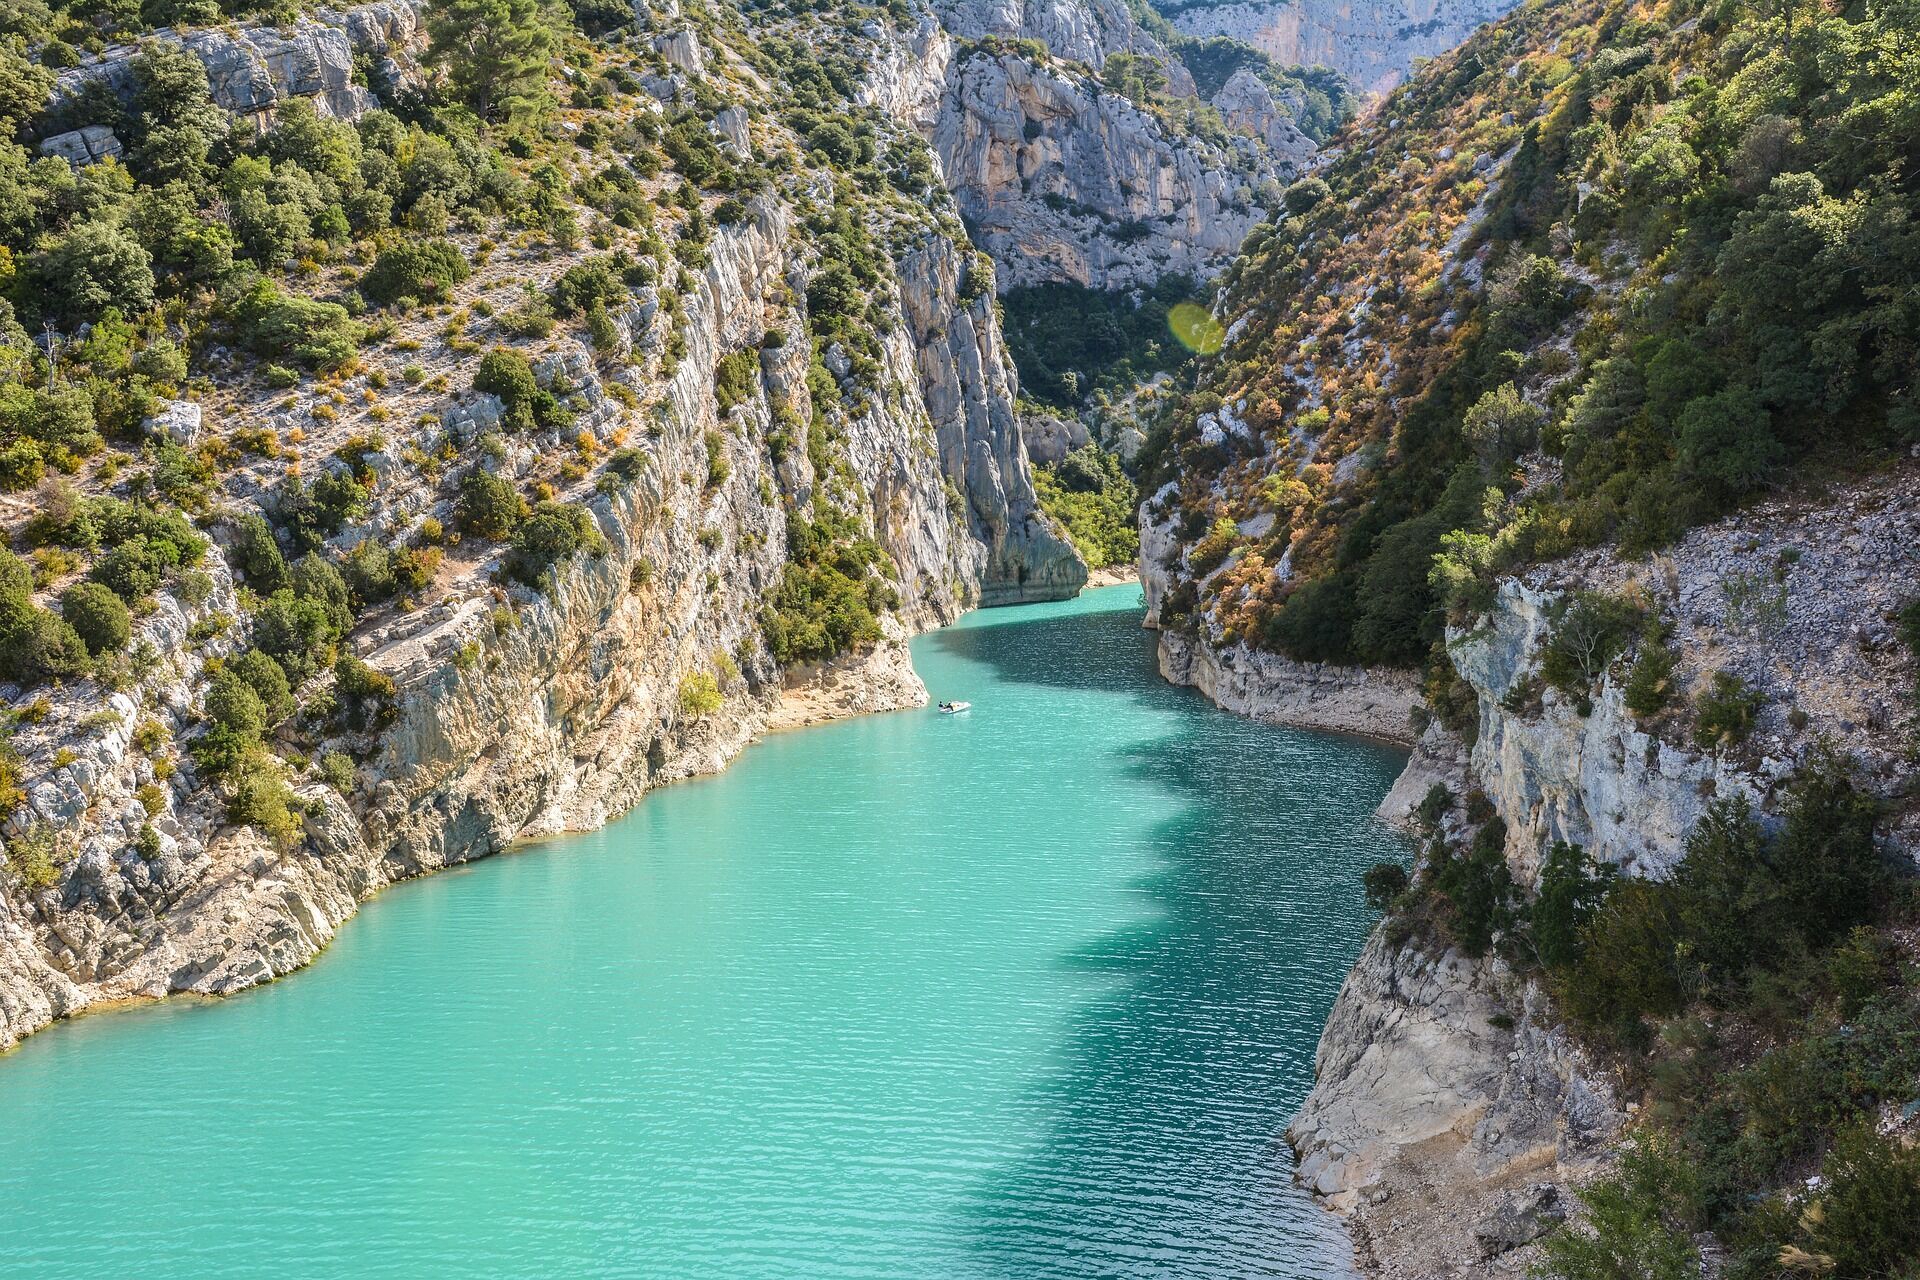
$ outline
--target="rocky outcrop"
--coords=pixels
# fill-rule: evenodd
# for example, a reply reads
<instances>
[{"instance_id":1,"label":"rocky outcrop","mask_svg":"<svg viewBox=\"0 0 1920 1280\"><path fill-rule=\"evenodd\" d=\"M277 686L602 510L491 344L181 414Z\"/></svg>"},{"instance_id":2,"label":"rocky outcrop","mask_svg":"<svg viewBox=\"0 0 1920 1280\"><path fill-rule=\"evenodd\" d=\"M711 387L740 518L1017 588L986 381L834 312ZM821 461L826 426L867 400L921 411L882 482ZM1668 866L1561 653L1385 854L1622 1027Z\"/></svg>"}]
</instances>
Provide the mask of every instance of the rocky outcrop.
<instances>
[{"instance_id":1,"label":"rocky outcrop","mask_svg":"<svg viewBox=\"0 0 1920 1280\"><path fill-rule=\"evenodd\" d=\"M1364 93L1383 94L1404 79L1415 58L1437 55L1459 44L1474 29L1514 8L1513 0L1359 0L1353 3L1335 3L1331 0L1292 0L1288 4L1262 0L1231 0L1227 2L1164 0L1158 6L1182 33L1200 37L1227 35L1257 48L1285 65L1326 65L1342 72Z\"/></svg>"},{"instance_id":2,"label":"rocky outcrop","mask_svg":"<svg viewBox=\"0 0 1920 1280\"><path fill-rule=\"evenodd\" d=\"M1515 1193L1577 1180L1600 1160L1626 1116L1611 1090L1554 1021L1543 993L1494 959L1474 960L1451 951L1435 956L1415 944L1397 941L1377 929L1341 990L1316 1053L1316 1086L1287 1132L1299 1156L1298 1176L1335 1210L1349 1215L1358 1250L1370 1274L1427 1277L1489 1275L1486 1258L1530 1244ZM1520 1274L1522 1258L1508 1258L1502 1272Z\"/></svg>"},{"instance_id":3,"label":"rocky outcrop","mask_svg":"<svg viewBox=\"0 0 1920 1280\"><path fill-rule=\"evenodd\" d=\"M990 37L1038 40L1052 57L1080 63L1099 70L1113 53L1130 53L1160 61L1169 78L1169 90L1178 97L1194 95L1193 79L1178 59L1145 29L1119 0L937 0L935 8L944 27L962 40L975 41Z\"/></svg>"},{"instance_id":4,"label":"rocky outcrop","mask_svg":"<svg viewBox=\"0 0 1920 1280\"><path fill-rule=\"evenodd\" d=\"M1229 126L1263 140L1275 155L1294 158L1297 164L1313 154L1317 144L1300 129L1292 117L1275 98L1266 82L1250 69L1242 68L1233 73L1211 99L1211 103Z\"/></svg>"},{"instance_id":5,"label":"rocky outcrop","mask_svg":"<svg viewBox=\"0 0 1920 1280\"><path fill-rule=\"evenodd\" d=\"M1150 283L1172 273L1208 278L1225 267L1262 213L1258 188L1268 179L1290 175L1302 154L1279 158L1249 137L1232 153L1170 129L1156 116L1092 80L1014 53L977 52L957 58L932 136L933 145L975 241L994 257L1001 288L1058 280L1108 289Z\"/></svg>"},{"instance_id":6,"label":"rocky outcrop","mask_svg":"<svg viewBox=\"0 0 1920 1280\"><path fill-rule=\"evenodd\" d=\"M155 38L175 41L205 64L213 103L244 120L263 125L277 105L296 98L308 100L320 115L351 121L379 104L375 94L356 77L355 55L367 57L382 82L373 89L392 90L419 82L418 55L425 49L426 35L419 0L380 0L342 12L320 9L285 27L256 26L159 33ZM120 45L60 75L54 91L54 104L74 97L89 83L102 83L125 103L134 92L133 64L139 49ZM85 159L101 159L102 147L89 142ZM63 143L61 155L74 150Z\"/></svg>"},{"instance_id":7,"label":"rocky outcrop","mask_svg":"<svg viewBox=\"0 0 1920 1280\"><path fill-rule=\"evenodd\" d=\"M1413 673L1386 669L1373 670L1294 661L1278 654L1237 645L1225 650L1202 644L1183 634L1164 630L1159 637L1159 664L1162 675L1172 683L1194 687L1219 707L1262 722L1356 734L1393 742L1409 741L1411 715L1421 704L1420 684Z\"/></svg>"},{"instance_id":8,"label":"rocky outcrop","mask_svg":"<svg viewBox=\"0 0 1920 1280\"><path fill-rule=\"evenodd\" d=\"M200 732L194 713L207 663L240 647L236 586L216 552L193 599L164 593L135 638L143 660L135 688L109 696L86 681L49 691L44 712L13 739L28 766L27 803L4 831L9 855L25 841L52 841L53 882L37 889L12 873L0 875L0 1048L54 1019L103 1002L185 991L224 995L306 964L367 898L391 882L491 853L516 839L599 826L663 783L720 768L769 724L925 702L901 643L910 632L950 620L968 603L1050 598L1076 591L1086 570L1036 508L990 297L959 299L961 249L930 231L896 263L901 321L882 340L878 393L845 398L866 407L839 423L834 477L815 475L805 450L770 450L776 402L808 418L806 319L787 300L804 297L807 248L781 205L759 200L748 223L719 230L674 319L655 288L642 288L616 318L624 360L603 363L569 337L534 364L547 384L568 389L574 431L614 429L626 402L655 406L639 465L562 495L585 505L607 547L564 563L539 592L496 579L488 555L455 548L430 605L377 618L352 639L355 650L395 685L392 722L377 730L334 733L326 748L355 758L354 781L339 789L310 773L294 777L305 837L277 849L253 827L232 827L180 744ZM825 670L780 671L759 637L759 606L787 565L787 508L828 483L886 552L899 598L884 645ZM497 400L470 394L367 459L383 477L375 510L335 539L341 545L453 518L442 489L405 480L400 461L447 436L466 444L500 413ZM751 397L721 413L713 371L725 354L758 349L760 379ZM483 465L517 481L559 440L513 436ZM691 677L715 677L724 700L710 711L682 696ZM676 334L685 345L662 384L646 378ZM729 464L716 484L709 452L718 446Z\"/></svg>"},{"instance_id":9,"label":"rocky outcrop","mask_svg":"<svg viewBox=\"0 0 1920 1280\"><path fill-rule=\"evenodd\" d=\"M1853 762L1857 779L1887 802L1883 827L1895 848L1920 849L1920 807L1905 759L1920 717L1900 692L1915 686L1914 659L1894 637L1891 620L1920 580L1920 468L1908 467L1817 494L1781 497L1689 533L1662 554L1630 560L1604 550L1583 553L1499 582L1488 614L1448 633L1449 658L1475 695L1474 727L1464 738L1430 721L1380 814L1402 826L1435 783L1458 797L1477 789L1505 824L1507 863L1522 887L1533 884L1543 852L1556 840L1574 843L1630 874L1664 876L1684 854L1685 839L1714 799L1743 794L1770 821L1786 782L1811 753L1831 747ZM1567 1037L1542 989L1495 957L1477 960L1415 941L1411 927L1390 922L1377 929L1337 999L1316 1056L1316 1084L1290 1130L1303 1180L1347 1218L1368 1274L1407 1277L1523 1275L1537 1241L1566 1210L1569 1191L1607 1155L1627 1116L1606 1078ZM1378 733L1390 707L1398 734L1422 699L1416 680L1296 663L1204 634L1162 633L1161 663L1169 679L1198 686L1221 707L1261 719ZM1631 653L1610 665L1585 700L1562 695L1539 680L1540 653L1570 601L1583 591L1627 598L1665 621L1675 658L1668 709L1648 718L1629 711L1624 694ZM1719 672L1736 676L1764 698L1751 735L1740 744L1703 747L1695 740L1693 701ZM1152 620L1167 602L1180 556L1172 486L1143 506L1141 568Z\"/></svg>"}]
</instances>

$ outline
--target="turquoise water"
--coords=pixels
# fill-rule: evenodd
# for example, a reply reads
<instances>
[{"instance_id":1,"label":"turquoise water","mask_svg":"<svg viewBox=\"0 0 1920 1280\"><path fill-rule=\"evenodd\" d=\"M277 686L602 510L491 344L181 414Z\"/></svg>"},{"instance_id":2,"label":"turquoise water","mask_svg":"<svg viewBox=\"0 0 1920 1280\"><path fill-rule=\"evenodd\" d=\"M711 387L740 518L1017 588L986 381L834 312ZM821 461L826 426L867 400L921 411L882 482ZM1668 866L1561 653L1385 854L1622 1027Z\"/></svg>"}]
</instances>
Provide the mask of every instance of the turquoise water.
<instances>
[{"instance_id":1,"label":"turquoise water","mask_svg":"<svg viewBox=\"0 0 1920 1280\"><path fill-rule=\"evenodd\" d=\"M916 660L935 696L972 699L968 716L909 711L768 738L721 776L662 790L604 832L547 844L395 888L365 910L310 970L224 1002L166 1002L53 1027L0 1061L0 1274L42 1277L370 1276L1333 1277L1351 1265L1338 1225L1293 1187L1281 1129L1306 1092L1318 1029L1368 926L1356 879L1397 846L1368 816L1400 758L1370 744L1251 725L1157 681L1133 586L1063 604L992 611L916 642Z\"/></svg>"}]
</instances>

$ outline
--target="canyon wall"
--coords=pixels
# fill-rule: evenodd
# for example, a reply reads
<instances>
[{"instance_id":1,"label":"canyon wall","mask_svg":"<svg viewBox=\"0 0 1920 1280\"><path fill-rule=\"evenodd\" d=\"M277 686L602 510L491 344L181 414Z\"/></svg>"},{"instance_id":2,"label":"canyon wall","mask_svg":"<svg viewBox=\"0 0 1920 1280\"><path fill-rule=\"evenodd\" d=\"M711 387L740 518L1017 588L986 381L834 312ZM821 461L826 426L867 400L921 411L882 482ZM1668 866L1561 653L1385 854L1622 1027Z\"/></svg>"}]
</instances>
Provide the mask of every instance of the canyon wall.
<instances>
[{"instance_id":1,"label":"canyon wall","mask_svg":"<svg viewBox=\"0 0 1920 1280\"><path fill-rule=\"evenodd\" d=\"M133 683L112 691L84 679L10 696L33 707L15 734L26 800L3 830L8 847L49 846L51 881L0 876L0 1047L89 1006L180 991L223 995L284 974L311 960L365 899L390 882L491 853L518 839L597 827L662 783L721 768L763 728L926 701L903 641L974 606L1070 597L1086 582L1086 568L1037 503L992 296L966 287L968 249L948 203L913 228L894 227L876 368L863 372L833 343L816 369L805 304L813 253L792 206L777 193L753 198L743 220L716 229L701 266L677 280L637 287L615 313L611 351L559 334L538 344L532 364L541 385L570 408L565 431L501 432L502 402L400 361L426 358L364 351L365 400L390 426L367 446L365 409L294 418L294 400L260 405L228 392L180 410L182 421L254 420L295 440L322 471L355 465L372 477L369 506L328 542L336 550L458 525L447 483L474 469L526 484L542 459L577 449L588 435L641 437L621 468L580 475L556 496L584 506L605 550L563 559L536 590L503 576L500 545L455 539L420 604L374 611L346 644L393 687L389 714L359 728L326 727L324 749L355 761L350 784L329 783L293 760L299 837L277 845L254 826L236 826L184 747L206 730L198 708L216 665L245 648L248 601L218 548L206 557L203 580L167 586L135 626ZM892 596L879 645L826 663L781 669L761 636L761 610L792 556L788 514L823 493L883 550ZM239 118L303 95L337 116L366 105L333 78L281 76L268 56L264 82L220 99ZM531 250L482 254L461 298L547 285L578 257ZM325 51L343 30L382 50L406 41L359 10L273 37ZM260 458L224 481L229 515L269 505L288 462ZM723 408L715 369L743 352L755 352L750 393ZM260 32L182 41L209 63L263 48ZM820 420L831 423L824 454L782 436L788 424ZM695 679L712 679L719 707L687 694ZM111 78L125 61L109 54L88 73Z\"/></svg>"},{"instance_id":2,"label":"canyon wall","mask_svg":"<svg viewBox=\"0 0 1920 1280\"><path fill-rule=\"evenodd\" d=\"M1434 56L1454 47L1479 26L1513 9L1513 0L1362 0L1337 4L1327 0L1199 0L1198 4L1164 0L1157 6L1180 32L1197 37L1226 35L1257 48L1284 65L1325 65L1341 71L1362 94L1383 95L1405 78L1415 59Z\"/></svg>"},{"instance_id":3,"label":"canyon wall","mask_svg":"<svg viewBox=\"0 0 1920 1280\"><path fill-rule=\"evenodd\" d=\"M1857 780L1889 803L1884 831L1895 850L1920 850L1920 825L1905 763L1916 716L1897 699L1915 680L1914 664L1885 621L1920 574L1920 471L1910 467L1817 496L1783 497L1690 533L1662 554L1636 559L1592 551L1503 580L1488 614L1448 634L1448 654L1475 696L1474 726L1464 739L1433 722L1419 736L1404 776L1382 807L1382 818L1403 823L1432 784L1482 792L1507 829L1507 862L1519 885L1532 886L1546 846L1564 839L1631 874L1664 876L1683 854L1685 838L1713 798L1745 794L1769 820L1795 767L1829 745L1852 759ZM1573 1207L1569 1188L1604 1163L1630 1111L1608 1078L1567 1035L1538 981L1498 959L1438 950L1389 922L1375 931L1336 1001L1316 1056L1316 1085L1289 1130L1303 1181L1348 1219L1364 1269L1381 1276L1521 1275L1536 1255L1533 1243ZM1587 712L1531 679L1561 603L1586 590L1630 595L1672 626L1676 693L1696 692L1717 672L1735 673L1766 696L1752 736L1736 747L1702 748L1692 736L1682 696L1661 717L1638 718L1625 705L1619 666L1604 675ZM1163 632L1162 670L1242 715L1311 727L1350 727L1353 702L1419 701L1404 674L1320 667ZM1143 556L1150 596L1165 593L1165 569Z\"/></svg>"}]
</instances>

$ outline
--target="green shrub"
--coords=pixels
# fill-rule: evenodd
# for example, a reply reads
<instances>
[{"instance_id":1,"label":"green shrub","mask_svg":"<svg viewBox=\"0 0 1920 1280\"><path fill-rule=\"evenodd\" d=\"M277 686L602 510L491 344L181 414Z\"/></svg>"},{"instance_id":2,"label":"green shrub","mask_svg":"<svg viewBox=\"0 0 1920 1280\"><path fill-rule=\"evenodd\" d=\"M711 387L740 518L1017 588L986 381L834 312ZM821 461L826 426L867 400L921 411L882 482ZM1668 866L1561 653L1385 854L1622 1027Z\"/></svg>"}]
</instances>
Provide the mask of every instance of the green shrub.
<instances>
[{"instance_id":1,"label":"green shrub","mask_svg":"<svg viewBox=\"0 0 1920 1280\"><path fill-rule=\"evenodd\" d=\"M720 416L724 419L736 406L752 399L757 388L759 368L756 354L750 350L731 353L721 358L716 367L714 385Z\"/></svg>"},{"instance_id":2,"label":"green shrub","mask_svg":"<svg viewBox=\"0 0 1920 1280\"><path fill-rule=\"evenodd\" d=\"M1623 700L1629 711L1642 720L1657 715L1666 707L1672 695L1672 674L1676 665L1676 654L1657 630L1643 635L1640 648L1623 689Z\"/></svg>"},{"instance_id":3,"label":"green shrub","mask_svg":"<svg viewBox=\"0 0 1920 1280\"><path fill-rule=\"evenodd\" d=\"M266 835L277 849L285 853L297 845L303 833L300 803L286 784L280 763L262 752L248 757L234 770L228 780L227 819L234 824L254 827Z\"/></svg>"},{"instance_id":4,"label":"green shrub","mask_svg":"<svg viewBox=\"0 0 1920 1280\"><path fill-rule=\"evenodd\" d=\"M61 597L61 614L94 657L124 649L131 636L130 615L124 602L112 591L97 582L82 582L69 587Z\"/></svg>"},{"instance_id":5,"label":"green shrub","mask_svg":"<svg viewBox=\"0 0 1920 1280\"><path fill-rule=\"evenodd\" d=\"M589 312L595 305L609 307L617 305L627 297L627 288L611 259L598 257L571 266L556 279L551 291L553 307L560 315L571 316Z\"/></svg>"},{"instance_id":6,"label":"green shrub","mask_svg":"<svg viewBox=\"0 0 1920 1280\"><path fill-rule=\"evenodd\" d=\"M248 686L259 699L266 716L266 725L276 724L291 715L296 708L287 674L278 661L259 649L248 649L229 660L226 669Z\"/></svg>"},{"instance_id":7,"label":"green shrub","mask_svg":"<svg viewBox=\"0 0 1920 1280\"><path fill-rule=\"evenodd\" d=\"M321 755L318 761L318 770L323 780L343 796L351 796L357 780L357 768L352 758L338 751L327 751Z\"/></svg>"},{"instance_id":8,"label":"green shrub","mask_svg":"<svg viewBox=\"0 0 1920 1280\"><path fill-rule=\"evenodd\" d=\"M579 505L543 501L515 532L505 567L509 576L531 587L543 584L553 566L581 551L597 555L604 552L606 544L591 513Z\"/></svg>"},{"instance_id":9,"label":"green shrub","mask_svg":"<svg viewBox=\"0 0 1920 1280\"><path fill-rule=\"evenodd\" d=\"M1390 910L1397 899L1408 890L1411 882L1407 870L1398 863L1382 862L1372 865L1361 877L1366 902L1371 909L1382 913Z\"/></svg>"},{"instance_id":10,"label":"green shrub","mask_svg":"<svg viewBox=\"0 0 1920 1280\"><path fill-rule=\"evenodd\" d=\"M723 485L731 474L731 466L727 455L725 437L718 431L709 430L704 435L703 440L707 458L706 487L710 489Z\"/></svg>"},{"instance_id":11,"label":"green shrub","mask_svg":"<svg viewBox=\"0 0 1920 1280\"><path fill-rule=\"evenodd\" d=\"M248 585L257 591L269 595L290 585L287 564L271 525L258 513L250 512L242 515L235 523L232 550L234 561Z\"/></svg>"},{"instance_id":12,"label":"green shrub","mask_svg":"<svg viewBox=\"0 0 1920 1280\"><path fill-rule=\"evenodd\" d=\"M1528 914L1537 959L1542 966L1551 970L1566 969L1579 961L1583 950L1583 930L1605 899L1616 874L1610 865L1596 863L1580 846L1556 841L1541 865L1537 895Z\"/></svg>"},{"instance_id":13,"label":"green shrub","mask_svg":"<svg viewBox=\"0 0 1920 1280\"><path fill-rule=\"evenodd\" d=\"M1764 704L1764 696L1735 674L1717 672L1712 675L1709 688L1700 695L1696 703L1696 718L1693 736L1695 744L1703 748L1716 748L1739 744L1751 734L1759 711Z\"/></svg>"},{"instance_id":14,"label":"green shrub","mask_svg":"<svg viewBox=\"0 0 1920 1280\"><path fill-rule=\"evenodd\" d=\"M381 252L360 282L361 293L376 305L388 305L404 298L426 301L439 301L450 295L453 288L467 279L472 272L459 246L437 239L424 241L404 241Z\"/></svg>"},{"instance_id":15,"label":"green shrub","mask_svg":"<svg viewBox=\"0 0 1920 1280\"><path fill-rule=\"evenodd\" d=\"M1496 935L1512 926L1513 881L1504 855L1505 823L1493 817L1480 828L1466 852L1454 856L1437 840L1430 882L1452 907L1445 924L1454 943L1468 956L1481 957L1491 949Z\"/></svg>"},{"instance_id":16,"label":"green shrub","mask_svg":"<svg viewBox=\"0 0 1920 1280\"><path fill-rule=\"evenodd\" d=\"M1678 952L1679 934L1670 897L1664 886L1632 878L1620 883L1579 933L1579 958L1560 987L1562 1006L1575 1023L1589 1031L1614 1036L1632 1045L1645 1041L1644 1017L1665 1017L1679 1011L1684 999Z\"/></svg>"},{"instance_id":17,"label":"green shrub","mask_svg":"<svg viewBox=\"0 0 1920 1280\"><path fill-rule=\"evenodd\" d=\"M366 332L340 305L284 296L272 282L261 279L231 304L230 312L239 342L260 356L276 360L291 360L316 371L326 372L341 368L354 359Z\"/></svg>"},{"instance_id":18,"label":"green shrub","mask_svg":"<svg viewBox=\"0 0 1920 1280\"><path fill-rule=\"evenodd\" d=\"M1695 1280L1701 1272L1692 1234L1697 1219L1698 1180L1683 1157L1655 1139L1639 1138L1627 1145L1616 1170L1592 1181L1576 1192L1585 1210L1578 1223L1555 1231L1544 1243L1542 1265L1534 1274L1561 1280Z\"/></svg>"},{"instance_id":19,"label":"green shrub","mask_svg":"<svg viewBox=\"0 0 1920 1280\"><path fill-rule=\"evenodd\" d=\"M719 688L717 678L710 672L703 671L689 674L682 680L679 690L679 706L682 714L697 720L720 710L725 700Z\"/></svg>"},{"instance_id":20,"label":"green shrub","mask_svg":"<svg viewBox=\"0 0 1920 1280\"><path fill-rule=\"evenodd\" d=\"M1585 590L1558 605L1551 632L1541 651L1540 674L1547 683L1576 699L1576 706L1585 715L1590 708L1589 693L1614 660L1624 651L1640 621L1640 613L1631 603L1619 598Z\"/></svg>"},{"instance_id":21,"label":"green shrub","mask_svg":"<svg viewBox=\"0 0 1920 1280\"><path fill-rule=\"evenodd\" d=\"M510 483L496 474L476 469L461 480L456 503L456 515L463 529L479 536L496 540L508 539L525 517L526 505Z\"/></svg>"},{"instance_id":22,"label":"green shrub","mask_svg":"<svg viewBox=\"0 0 1920 1280\"><path fill-rule=\"evenodd\" d=\"M540 387L529 362L517 352L497 347L482 357L473 385L476 391L494 395L500 399L503 409L502 425L511 431L526 432L541 428L556 428L565 424L569 416L552 393Z\"/></svg>"},{"instance_id":23,"label":"green shrub","mask_svg":"<svg viewBox=\"0 0 1920 1280\"><path fill-rule=\"evenodd\" d=\"M345 723L354 730L383 726L394 717L397 688L392 679L352 654L340 654L334 665L336 703Z\"/></svg>"}]
</instances>

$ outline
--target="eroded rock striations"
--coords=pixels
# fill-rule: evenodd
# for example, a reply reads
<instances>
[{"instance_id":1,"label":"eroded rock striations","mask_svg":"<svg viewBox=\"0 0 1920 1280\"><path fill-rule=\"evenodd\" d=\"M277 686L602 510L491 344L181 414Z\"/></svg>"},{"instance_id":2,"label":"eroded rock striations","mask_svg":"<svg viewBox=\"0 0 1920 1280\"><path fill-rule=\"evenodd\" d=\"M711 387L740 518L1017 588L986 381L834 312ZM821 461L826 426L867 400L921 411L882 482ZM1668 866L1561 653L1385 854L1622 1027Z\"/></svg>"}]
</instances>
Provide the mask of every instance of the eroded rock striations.
<instances>
[{"instance_id":1,"label":"eroded rock striations","mask_svg":"<svg viewBox=\"0 0 1920 1280\"><path fill-rule=\"evenodd\" d=\"M1227 2L1164 0L1157 6L1181 33L1200 37L1225 35L1253 46L1285 65L1324 65L1343 72L1363 94L1384 94L1405 78L1415 59L1436 55L1458 45L1473 29L1515 8L1513 0L1362 0L1339 4L1328 0L1231 0Z\"/></svg>"},{"instance_id":2,"label":"eroded rock striations","mask_svg":"<svg viewBox=\"0 0 1920 1280\"><path fill-rule=\"evenodd\" d=\"M1234 76L1204 105L1184 64L1119 4L1106 0L1051 0L1017 3L946 0L911 33L883 44L859 98L913 124L929 139L976 243L993 257L1000 289L1055 280L1109 289L1151 284L1169 273L1207 278L1226 267L1272 197L1307 161L1317 146L1294 123L1286 107L1250 72ZM1099 73L1116 54L1150 60L1165 79L1165 101L1156 108L1140 104L1103 83ZM1202 105L1213 106L1229 128L1226 136L1202 136L1181 117Z\"/></svg>"}]
</instances>

